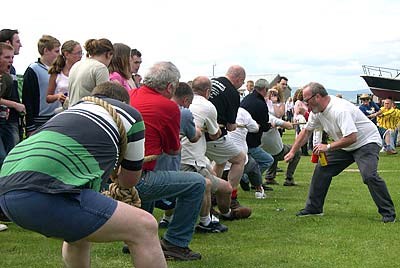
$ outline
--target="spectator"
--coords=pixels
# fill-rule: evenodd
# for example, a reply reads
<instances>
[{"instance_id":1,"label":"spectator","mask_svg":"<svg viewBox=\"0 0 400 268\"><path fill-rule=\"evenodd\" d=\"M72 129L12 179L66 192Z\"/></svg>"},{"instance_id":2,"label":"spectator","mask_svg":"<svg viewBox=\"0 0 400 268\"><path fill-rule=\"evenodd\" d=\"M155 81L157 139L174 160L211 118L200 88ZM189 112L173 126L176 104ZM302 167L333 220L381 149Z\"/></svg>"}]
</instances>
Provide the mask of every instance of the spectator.
<instances>
[{"instance_id":1,"label":"spectator","mask_svg":"<svg viewBox=\"0 0 400 268\"><path fill-rule=\"evenodd\" d=\"M67 98L69 93L68 85L69 73L72 66L77 62L81 60L82 56L82 49L79 43L73 40L69 40L64 43L61 48L61 54L57 56L56 60L53 63L49 70L50 77L46 100L49 103L59 102L60 106L63 105ZM66 104L66 109L68 106Z\"/></svg>"},{"instance_id":2,"label":"spectator","mask_svg":"<svg viewBox=\"0 0 400 268\"><path fill-rule=\"evenodd\" d=\"M47 103L46 100L50 74L48 72L50 66L60 53L60 42L55 38L49 35L43 35L38 42L38 51L41 57L36 62L29 65L24 74L22 93L22 100L26 109L26 128L27 136L29 136L38 128L46 122L55 114L55 109L60 105L57 103Z\"/></svg>"},{"instance_id":3,"label":"spectator","mask_svg":"<svg viewBox=\"0 0 400 268\"><path fill-rule=\"evenodd\" d=\"M110 74L110 81L115 81L119 83L130 93L131 87L129 84L129 80L131 77L131 48L125 44L119 43L115 43L113 46L114 51L112 59L108 67Z\"/></svg>"},{"instance_id":4,"label":"spectator","mask_svg":"<svg viewBox=\"0 0 400 268\"><path fill-rule=\"evenodd\" d=\"M70 90L69 106L73 105L79 101L83 96L90 96L92 91L97 85L107 81L109 81L109 72L107 68L112 59L114 50L113 46L110 40L104 38L102 39L90 39L86 41L84 47L87 52L87 58L77 63L71 68L69 78L69 92Z\"/></svg>"}]
</instances>

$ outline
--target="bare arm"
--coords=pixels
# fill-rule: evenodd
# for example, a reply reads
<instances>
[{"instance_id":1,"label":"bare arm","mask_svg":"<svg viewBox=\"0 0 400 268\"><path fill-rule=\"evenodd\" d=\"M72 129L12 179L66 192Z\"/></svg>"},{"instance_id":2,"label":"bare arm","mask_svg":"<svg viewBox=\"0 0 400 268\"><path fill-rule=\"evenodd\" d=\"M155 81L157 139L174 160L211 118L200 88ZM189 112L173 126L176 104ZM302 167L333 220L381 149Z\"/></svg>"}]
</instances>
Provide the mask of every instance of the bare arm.
<instances>
[{"instance_id":1,"label":"bare arm","mask_svg":"<svg viewBox=\"0 0 400 268\"><path fill-rule=\"evenodd\" d=\"M209 134L209 136L211 140L215 140L219 138L221 134L221 128L220 130L219 128L217 133L213 135Z\"/></svg>"},{"instance_id":2,"label":"bare arm","mask_svg":"<svg viewBox=\"0 0 400 268\"><path fill-rule=\"evenodd\" d=\"M296 139L290 151L284 156L284 160L287 162L291 161L293 158L296 152L307 142L310 135L311 135L311 131L308 130L304 128L299 134Z\"/></svg>"},{"instance_id":3,"label":"bare arm","mask_svg":"<svg viewBox=\"0 0 400 268\"><path fill-rule=\"evenodd\" d=\"M142 170L136 171L132 171L121 167L120 171L118 175L118 179L119 183L122 188L130 188L136 185L138 182L141 176L142 172Z\"/></svg>"},{"instance_id":4,"label":"bare arm","mask_svg":"<svg viewBox=\"0 0 400 268\"><path fill-rule=\"evenodd\" d=\"M53 73L55 74L51 74L49 80L48 89L46 99L47 103L52 103L58 100L62 102L65 101L66 96L65 96L61 93L57 94L53 94L55 93L56 86L56 82L57 74Z\"/></svg>"},{"instance_id":5,"label":"bare arm","mask_svg":"<svg viewBox=\"0 0 400 268\"><path fill-rule=\"evenodd\" d=\"M196 132L195 136L191 139L188 140L193 143L194 143L198 141L202 135L201 128L200 128L196 126Z\"/></svg>"}]
</instances>

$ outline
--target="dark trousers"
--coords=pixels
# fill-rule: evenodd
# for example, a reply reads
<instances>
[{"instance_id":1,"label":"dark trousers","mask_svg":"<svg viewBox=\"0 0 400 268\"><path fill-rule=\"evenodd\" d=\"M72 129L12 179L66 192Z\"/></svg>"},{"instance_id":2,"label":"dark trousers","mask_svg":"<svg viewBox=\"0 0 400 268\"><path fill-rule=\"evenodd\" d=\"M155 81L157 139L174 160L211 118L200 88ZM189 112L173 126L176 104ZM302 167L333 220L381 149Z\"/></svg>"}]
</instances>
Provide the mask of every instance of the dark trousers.
<instances>
[{"instance_id":1,"label":"dark trousers","mask_svg":"<svg viewBox=\"0 0 400 268\"><path fill-rule=\"evenodd\" d=\"M353 151L338 150L327 153L328 166L322 166L318 163L315 168L311 182L305 209L314 212L322 212L326 196L333 177L341 173L346 168L353 163L356 162L364 183L368 188L373 200L378 208L378 212L383 216L395 216L395 208L385 182L377 173L377 168L379 157L380 146L375 143L369 143Z\"/></svg>"}]
</instances>

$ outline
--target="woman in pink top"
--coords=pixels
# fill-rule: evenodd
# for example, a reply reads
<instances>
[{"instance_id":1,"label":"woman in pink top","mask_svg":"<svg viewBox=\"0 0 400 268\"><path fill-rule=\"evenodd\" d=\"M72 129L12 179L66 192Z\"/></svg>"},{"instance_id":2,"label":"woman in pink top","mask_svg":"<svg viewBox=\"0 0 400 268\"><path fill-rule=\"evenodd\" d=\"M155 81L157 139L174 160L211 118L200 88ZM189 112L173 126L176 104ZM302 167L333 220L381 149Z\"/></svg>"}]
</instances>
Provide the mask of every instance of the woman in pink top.
<instances>
[{"instance_id":1,"label":"woman in pink top","mask_svg":"<svg viewBox=\"0 0 400 268\"><path fill-rule=\"evenodd\" d=\"M129 85L128 81L131 77L130 67L131 53L131 48L123 43L118 43L113 44L114 52L113 57L109 66L108 67L110 74L110 81L115 81L119 83L127 89L128 93L130 92L131 88Z\"/></svg>"}]
</instances>

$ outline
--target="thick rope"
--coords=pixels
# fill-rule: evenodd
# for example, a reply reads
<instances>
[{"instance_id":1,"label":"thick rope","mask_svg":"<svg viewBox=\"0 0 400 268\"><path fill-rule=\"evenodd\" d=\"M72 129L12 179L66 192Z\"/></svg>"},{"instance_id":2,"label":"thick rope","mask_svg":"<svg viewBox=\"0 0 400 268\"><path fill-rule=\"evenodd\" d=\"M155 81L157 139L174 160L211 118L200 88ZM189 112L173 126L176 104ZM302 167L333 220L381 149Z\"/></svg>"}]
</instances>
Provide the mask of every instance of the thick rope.
<instances>
[{"instance_id":1,"label":"thick rope","mask_svg":"<svg viewBox=\"0 0 400 268\"><path fill-rule=\"evenodd\" d=\"M118 128L120 136L119 151L118 160L116 166L111 174L111 178L112 182L109 186L109 190L103 192L103 194L117 200L137 207L141 207L141 201L138 193L135 187L125 189L121 188L118 182L118 172L119 168L127 149L127 136L125 128L121 119L119 115L116 111L112 106L112 105L102 99L91 96L83 97L82 100L92 102L102 107L107 110L112 117Z\"/></svg>"}]
</instances>

